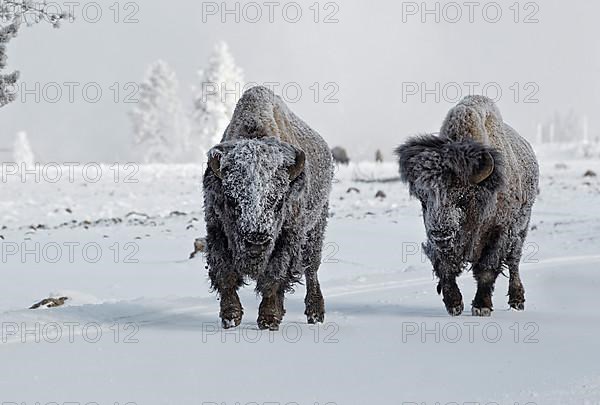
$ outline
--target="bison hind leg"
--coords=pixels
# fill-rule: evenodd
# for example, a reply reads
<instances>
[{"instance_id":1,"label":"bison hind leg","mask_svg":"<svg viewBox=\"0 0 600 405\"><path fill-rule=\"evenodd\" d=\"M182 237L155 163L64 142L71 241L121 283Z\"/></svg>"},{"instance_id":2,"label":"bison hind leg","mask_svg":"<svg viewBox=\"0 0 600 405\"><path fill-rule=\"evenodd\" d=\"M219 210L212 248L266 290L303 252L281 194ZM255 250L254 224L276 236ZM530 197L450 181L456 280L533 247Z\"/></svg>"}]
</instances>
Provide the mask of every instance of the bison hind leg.
<instances>
[{"instance_id":1,"label":"bison hind leg","mask_svg":"<svg viewBox=\"0 0 600 405\"><path fill-rule=\"evenodd\" d=\"M506 263L509 270L509 284L508 293L509 299L508 303L510 307L518 311L523 311L525 308L525 290L520 278L519 267L523 250L523 246L526 238L529 225L529 220L531 207L529 207L522 213L523 223L519 231L515 233L515 237L513 241L513 245L506 259Z\"/></svg>"},{"instance_id":2,"label":"bison hind leg","mask_svg":"<svg viewBox=\"0 0 600 405\"><path fill-rule=\"evenodd\" d=\"M509 295L509 299L508 303L511 308L518 311L525 311L525 292L522 284L518 286L509 286L509 290L508 295Z\"/></svg>"},{"instance_id":3,"label":"bison hind leg","mask_svg":"<svg viewBox=\"0 0 600 405\"><path fill-rule=\"evenodd\" d=\"M318 278L318 272L321 262L323 243L327 215L326 210L320 222L308 234L306 243L303 247L302 253L303 257L303 265L305 269L306 290L305 305L305 314L309 324L323 323L325 318L325 306L323 296Z\"/></svg>"},{"instance_id":4,"label":"bison hind leg","mask_svg":"<svg viewBox=\"0 0 600 405\"><path fill-rule=\"evenodd\" d=\"M306 285L305 308L305 316L306 314L308 324L324 323L325 315L325 307L324 300L317 273L320 263L321 255L319 246L319 253L314 255L309 256L311 262L306 268L305 273Z\"/></svg>"},{"instance_id":5,"label":"bison hind leg","mask_svg":"<svg viewBox=\"0 0 600 405\"><path fill-rule=\"evenodd\" d=\"M520 247L516 256L511 255L508 260L507 263L509 270L509 284L508 293L509 299L508 303L511 308L522 312L525 308L525 290L521 281L519 271L519 264L521 253Z\"/></svg>"},{"instance_id":6,"label":"bison hind leg","mask_svg":"<svg viewBox=\"0 0 600 405\"><path fill-rule=\"evenodd\" d=\"M305 299L305 314L307 317L307 321L309 324L324 323L325 313L324 299L320 287L316 272L306 271L306 281L307 291Z\"/></svg>"}]
</instances>

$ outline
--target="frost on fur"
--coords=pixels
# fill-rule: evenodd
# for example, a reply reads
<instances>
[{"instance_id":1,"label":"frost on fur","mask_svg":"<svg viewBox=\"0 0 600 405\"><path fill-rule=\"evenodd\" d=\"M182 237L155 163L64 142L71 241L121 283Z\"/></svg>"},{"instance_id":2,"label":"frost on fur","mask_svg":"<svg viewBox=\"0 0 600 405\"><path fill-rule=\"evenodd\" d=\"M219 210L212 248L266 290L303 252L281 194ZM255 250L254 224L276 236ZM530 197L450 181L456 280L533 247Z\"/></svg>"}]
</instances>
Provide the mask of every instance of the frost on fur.
<instances>
[{"instance_id":1,"label":"frost on fur","mask_svg":"<svg viewBox=\"0 0 600 405\"><path fill-rule=\"evenodd\" d=\"M236 290L249 280L256 280L256 290L263 298L259 311L258 323L261 328L276 329L284 316L284 295L305 274L307 287L306 314L309 322L322 322L324 317L324 304L317 277L325 228L328 214L328 202L333 172L331 152L322 138L289 110L281 99L265 87L254 87L246 92L238 104L221 143L208 152L209 165L204 176L205 213L207 227L207 258L212 286L221 298L221 320L225 328L239 325L243 312Z\"/></svg>"},{"instance_id":2,"label":"frost on fur","mask_svg":"<svg viewBox=\"0 0 600 405\"><path fill-rule=\"evenodd\" d=\"M502 120L500 113L492 101L482 96L472 96L465 99L448 114L439 136L427 135L412 138L397 149L402 180L408 184L412 195L421 200L427 240L423 248L433 264L435 274L439 277L438 293L442 294L448 312L452 315L459 315L463 309L462 297L455 280L468 263L472 264L474 276L478 283L478 290L472 305L474 315L490 315L492 308L492 294L496 278L506 265L510 273L509 303L513 308L524 309L524 290L519 277L519 263L530 219L531 211L537 193L539 172L536 158L529 144Z\"/></svg>"}]
</instances>

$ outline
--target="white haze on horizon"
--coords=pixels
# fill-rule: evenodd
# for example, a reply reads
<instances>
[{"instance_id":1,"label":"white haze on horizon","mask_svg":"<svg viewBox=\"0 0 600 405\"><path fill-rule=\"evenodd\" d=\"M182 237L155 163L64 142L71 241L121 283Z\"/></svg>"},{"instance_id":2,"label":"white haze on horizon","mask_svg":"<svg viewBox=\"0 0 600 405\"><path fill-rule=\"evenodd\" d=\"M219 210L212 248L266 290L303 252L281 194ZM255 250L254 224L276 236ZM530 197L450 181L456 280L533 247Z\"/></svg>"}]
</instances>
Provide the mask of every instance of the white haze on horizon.
<instances>
[{"instance_id":1,"label":"white haze on horizon","mask_svg":"<svg viewBox=\"0 0 600 405\"><path fill-rule=\"evenodd\" d=\"M402 97L403 82L439 84L475 82L500 84L504 94L498 103L506 121L531 140L535 139L536 126L557 112L566 113L570 110L589 117L590 135L600 136L600 120L595 112L600 110L600 45L596 17L600 12L600 3L578 0L569 3L552 0L539 1L538 24L515 23L510 10L513 0L499 2L505 13L499 24L488 23L476 12L476 23L469 23L465 15L462 22L421 23L419 16L410 16L402 22L402 2L378 1L376 6L357 0L339 1L338 24L312 23L311 1L300 2L305 13L300 24L287 23L276 13L276 23L220 22L218 17L209 17L205 24L202 20L202 2L145 0L139 3L138 24L115 24L108 8L113 2L103 1L104 16L98 24L87 23L81 18L55 31L48 26L25 27L10 45L8 53L10 67L21 71L21 81L31 88L34 83L98 82L104 91L101 101L95 104L84 102L79 92L74 103L70 103L65 93L59 103L17 101L1 109L3 124L0 133L0 148L11 145L18 131L27 131L37 157L43 161L111 161L129 159L131 127L127 114L132 105L113 102L112 83L140 82L148 65L158 59L166 60L178 73L183 103L189 108L191 97L190 86L195 83L197 70L205 64L215 42L225 39L249 82L300 83L304 96L290 107L324 136L331 146L344 145L353 157L370 158L379 147L389 159L393 147L411 134L437 131L452 102L421 102L419 96ZM330 81L339 86L338 103L328 104L322 101L330 88L322 89ZM538 85L537 103L523 103L528 90L521 87L532 82ZM320 102L315 103L310 86L315 82L321 85ZM512 83L520 83L520 102L513 101ZM521 10L520 19L524 19L530 10ZM328 13L322 9L321 19Z\"/></svg>"}]
</instances>

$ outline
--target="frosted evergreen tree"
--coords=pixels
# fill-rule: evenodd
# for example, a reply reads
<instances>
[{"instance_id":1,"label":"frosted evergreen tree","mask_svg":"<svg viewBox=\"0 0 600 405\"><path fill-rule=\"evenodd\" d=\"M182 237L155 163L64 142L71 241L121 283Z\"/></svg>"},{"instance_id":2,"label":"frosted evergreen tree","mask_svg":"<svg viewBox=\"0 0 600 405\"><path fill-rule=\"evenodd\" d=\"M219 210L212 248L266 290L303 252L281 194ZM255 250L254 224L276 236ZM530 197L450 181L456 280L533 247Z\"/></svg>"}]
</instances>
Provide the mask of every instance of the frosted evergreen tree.
<instances>
[{"instance_id":1,"label":"frosted evergreen tree","mask_svg":"<svg viewBox=\"0 0 600 405\"><path fill-rule=\"evenodd\" d=\"M580 142L581 138L581 119L572 109L566 113L555 112L554 116L549 120L548 120L543 129L547 134L546 140L550 143L575 142Z\"/></svg>"},{"instance_id":2,"label":"frosted evergreen tree","mask_svg":"<svg viewBox=\"0 0 600 405\"><path fill-rule=\"evenodd\" d=\"M13 159L15 163L19 165L19 167L32 168L35 164L35 158L26 132L22 131L17 134L17 137L13 146Z\"/></svg>"},{"instance_id":3,"label":"frosted evergreen tree","mask_svg":"<svg viewBox=\"0 0 600 405\"><path fill-rule=\"evenodd\" d=\"M201 162L205 157L206 150L219 143L226 128L232 116L244 86L244 80L243 71L237 66L226 42L219 42L215 46L205 69L198 72L200 86L193 87L194 97L194 103L192 115L192 126L191 141L195 159Z\"/></svg>"},{"instance_id":4,"label":"frosted evergreen tree","mask_svg":"<svg viewBox=\"0 0 600 405\"><path fill-rule=\"evenodd\" d=\"M175 72L163 61L158 60L149 67L144 80L140 85L138 95L139 101L130 115L133 123L135 153L143 163L173 163L187 161L189 152L189 144L188 140L189 132L187 118L183 111L182 105L178 93L178 82Z\"/></svg>"},{"instance_id":5,"label":"frosted evergreen tree","mask_svg":"<svg viewBox=\"0 0 600 405\"><path fill-rule=\"evenodd\" d=\"M6 47L10 40L17 36L18 31L22 25L33 25L41 21L46 21L56 28L58 28L61 21L69 17L66 13L58 14L47 12L45 1L21 0L2 0L0 3L0 108L14 100L16 96L15 85L19 76L19 72L3 73L7 63Z\"/></svg>"}]
</instances>

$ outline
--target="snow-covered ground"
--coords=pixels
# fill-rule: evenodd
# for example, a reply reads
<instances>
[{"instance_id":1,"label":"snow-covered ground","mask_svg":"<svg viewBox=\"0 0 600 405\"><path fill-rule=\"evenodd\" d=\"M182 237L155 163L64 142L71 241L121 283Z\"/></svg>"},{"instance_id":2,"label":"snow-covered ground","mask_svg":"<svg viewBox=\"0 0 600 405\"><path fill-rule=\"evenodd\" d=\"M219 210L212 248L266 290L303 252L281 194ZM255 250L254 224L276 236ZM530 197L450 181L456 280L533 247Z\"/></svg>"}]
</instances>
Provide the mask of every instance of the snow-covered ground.
<instances>
[{"instance_id":1,"label":"snow-covered ground","mask_svg":"<svg viewBox=\"0 0 600 405\"><path fill-rule=\"evenodd\" d=\"M431 267L418 250L424 236L419 206L396 179L396 165L364 163L338 169L331 201L332 213L320 276L326 300L326 324L317 327L306 325L303 313L303 286L286 299L287 315L279 332L257 331L256 322L258 299L250 286L241 292L246 315L240 329L222 332L218 318L218 303L209 290L203 257L188 259L195 238L204 235L200 166L119 167L104 166L98 183L93 168L84 180L76 168L73 183L66 169L59 181L50 183L52 167L38 180L9 175L1 182L0 221L2 239L0 293L1 340L0 403L195 404L397 404L474 403L523 404L600 404L600 363L599 358L600 308L600 179L583 175L588 169L600 174L600 161L568 159L544 151L540 193L522 266L522 276L527 293L526 312L508 311L506 278L498 279L492 318L449 317L436 291ZM68 296L69 300L60 308L28 310L29 305L49 296ZM459 279L467 309L475 291L471 273ZM384 191L386 198L375 198L377 191Z\"/></svg>"}]
</instances>

